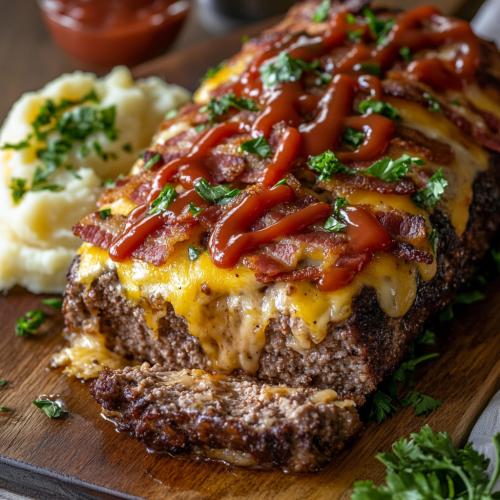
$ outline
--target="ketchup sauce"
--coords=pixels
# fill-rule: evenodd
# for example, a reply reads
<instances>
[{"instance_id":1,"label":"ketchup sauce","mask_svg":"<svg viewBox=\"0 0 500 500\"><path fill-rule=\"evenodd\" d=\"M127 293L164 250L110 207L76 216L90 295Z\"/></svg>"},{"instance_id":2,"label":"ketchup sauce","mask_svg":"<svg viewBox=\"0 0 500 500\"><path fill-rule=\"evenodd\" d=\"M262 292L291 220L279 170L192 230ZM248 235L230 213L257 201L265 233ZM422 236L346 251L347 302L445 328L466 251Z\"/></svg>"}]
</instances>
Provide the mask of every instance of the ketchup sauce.
<instances>
[{"instance_id":1,"label":"ketchup sauce","mask_svg":"<svg viewBox=\"0 0 500 500\"><path fill-rule=\"evenodd\" d=\"M92 66L101 67L112 67L119 64L132 66L164 52L173 41L181 28L189 9L189 0L39 0L44 19L55 40L70 55Z\"/></svg>"},{"instance_id":2,"label":"ketchup sauce","mask_svg":"<svg viewBox=\"0 0 500 500\"><path fill-rule=\"evenodd\" d=\"M211 205L196 193L193 187L200 177L212 184L214 178L206 160L212 149L229 137L242 133L269 138L276 124L285 125L272 157L257 182L259 187L222 214L212 230L208 245L212 263L221 268L233 268L245 253L277 238L297 233L319 221L325 221L334 211L330 205L319 201L288 215L263 229L250 231L252 224L277 204L294 202L299 192L284 184L277 184L290 170L296 160L304 161L330 150L344 163L375 161L383 155L394 132L393 121L379 114L358 115L352 104L360 97L380 100L382 96L382 82L377 76L362 73L364 65L376 65L382 72L390 68L400 57L400 49L407 46L413 53L425 49L436 49L445 44L452 46L455 55L444 60L433 57L412 61L404 69L410 76L439 90L464 87L473 78L479 63L479 48L477 39L466 22L442 17L433 6L423 6L397 16L385 43L374 46L368 27L348 24L345 12L335 15L329 22L329 27L322 36L284 35L282 40L258 55L248 68L229 89L237 96L256 100L262 108L254 122L227 121L207 129L186 156L173 160L159 168L146 204L131 212L126 230L113 244L110 251L111 258L118 261L128 258L150 233L185 211L190 201L201 208ZM383 226L369 210L362 206L346 206L337 215L345 224L344 234L347 244L333 267L320 272L320 278L315 280L320 290L329 291L346 286L369 264L376 252L392 252L395 243ZM269 88L264 85L260 75L260 66L274 62L282 51L309 64L345 43L350 30L361 28L361 37L331 69L331 78L322 95L308 93L302 79L280 82ZM147 209L167 183L175 179L188 191L176 198L163 214L147 215ZM347 151L342 145L342 136L347 126L364 133L363 142L355 151ZM303 114L314 117L306 123Z\"/></svg>"}]
</instances>

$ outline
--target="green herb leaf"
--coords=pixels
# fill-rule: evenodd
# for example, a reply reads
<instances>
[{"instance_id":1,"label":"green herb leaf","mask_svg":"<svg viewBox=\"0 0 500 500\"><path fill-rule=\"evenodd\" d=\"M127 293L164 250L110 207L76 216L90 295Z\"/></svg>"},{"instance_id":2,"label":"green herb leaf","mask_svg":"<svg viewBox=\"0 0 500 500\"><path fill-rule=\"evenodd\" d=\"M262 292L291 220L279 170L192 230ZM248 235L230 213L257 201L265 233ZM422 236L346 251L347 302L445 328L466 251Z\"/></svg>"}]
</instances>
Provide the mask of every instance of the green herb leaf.
<instances>
[{"instance_id":1,"label":"green herb leaf","mask_svg":"<svg viewBox=\"0 0 500 500\"><path fill-rule=\"evenodd\" d=\"M10 409L6 406L0 406L0 411L4 412L8 412L9 410Z\"/></svg>"},{"instance_id":2,"label":"green herb leaf","mask_svg":"<svg viewBox=\"0 0 500 500\"><path fill-rule=\"evenodd\" d=\"M332 214L327 220L324 226L324 229L331 232L340 232L344 230L347 226L348 225L344 222L343 222L334 216Z\"/></svg>"},{"instance_id":3,"label":"green herb leaf","mask_svg":"<svg viewBox=\"0 0 500 500\"><path fill-rule=\"evenodd\" d=\"M175 118L178 114L178 110L176 109L172 109L165 115L165 119L170 119Z\"/></svg>"},{"instance_id":4,"label":"green herb leaf","mask_svg":"<svg viewBox=\"0 0 500 500\"><path fill-rule=\"evenodd\" d=\"M90 151L90 149L87 145L83 145L79 147L78 151L79 155L81 158L85 158L89 155Z\"/></svg>"},{"instance_id":5,"label":"green herb leaf","mask_svg":"<svg viewBox=\"0 0 500 500\"><path fill-rule=\"evenodd\" d=\"M200 253L195 247L191 246L189 246L188 249L188 255L191 261L193 261L195 260L199 257Z\"/></svg>"},{"instance_id":6,"label":"green herb leaf","mask_svg":"<svg viewBox=\"0 0 500 500\"><path fill-rule=\"evenodd\" d=\"M28 138L17 143L4 143L1 147L0 145L0 150L5 150L10 149L15 150L19 150L27 148L30 146L29 139L32 137L29 134Z\"/></svg>"},{"instance_id":7,"label":"green herb leaf","mask_svg":"<svg viewBox=\"0 0 500 500\"><path fill-rule=\"evenodd\" d=\"M110 215L111 217L111 210L112 209L108 208L106 209L105 209L98 211L98 213L100 216L102 220L106 220Z\"/></svg>"},{"instance_id":8,"label":"green herb leaf","mask_svg":"<svg viewBox=\"0 0 500 500\"><path fill-rule=\"evenodd\" d=\"M176 190L170 185L166 184L162 190L157 198L151 204L151 209L147 213L148 215L152 215L160 213L166 211L171 202L176 198L177 194Z\"/></svg>"},{"instance_id":9,"label":"green herb leaf","mask_svg":"<svg viewBox=\"0 0 500 500\"><path fill-rule=\"evenodd\" d=\"M57 418L63 415L68 413L68 411L55 402L48 400L41 400L39 401L33 401L33 404L43 411L49 418Z\"/></svg>"},{"instance_id":10,"label":"green herb leaf","mask_svg":"<svg viewBox=\"0 0 500 500\"><path fill-rule=\"evenodd\" d=\"M190 202L189 204L189 208L192 213L196 216L197 216L203 212L205 210L202 208L198 208L193 204L195 203Z\"/></svg>"},{"instance_id":11,"label":"green herb leaf","mask_svg":"<svg viewBox=\"0 0 500 500\"><path fill-rule=\"evenodd\" d=\"M128 153L132 153L133 149L133 147L131 143L130 142L123 145L122 148L123 151Z\"/></svg>"},{"instance_id":12,"label":"green herb leaf","mask_svg":"<svg viewBox=\"0 0 500 500\"><path fill-rule=\"evenodd\" d=\"M149 170L155 165L162 160L162 156L158 153L156 153L145 163L144 168L147 170Z\"/></svg>"},{"instance_id":13,"label":"green herb leaf","mask_svg":"<svg viewBox=\"0 0 500 500\"><path fill-rule=\"evenodd\" d=\"M436 229L432 229L431 233L429 236L429 240L433 254L436 256L436 248L435 246L436 240L440 235L440 234Z\"/></svg>"},{"instance_id":14,"label":"green herb leaf","mask_svg":"<svg viewBox=\"0 0 500 500\"><path fill-rule=\"evenodd\" d=\"M331 176L336 173L351 174L355 174L359 172L344 165L340 162L332 151L328 150L326 152L312 158L307 164L311 169L319 173L317 181L330 180Z\"/></svg>"},{"instance_id":15,"label":"green herb leaf","mask_svg":"<svg viewBox=\"0 0 500 500\"><path fill-rule=\"evenodd\" d=\"M369 418L376 421L379 424L397 412L397 408L393 404L393 400L390 396L379 390L376 390L374 394L372 401L371 412L370 410Z\"/></svg>"},{"instance_id":16,"label":"green herb leaf","mask_svg":"<svg viewBox=\"0 0 500 500\"><path fill-rule=\"evenodd\" d=\"M285 52L281 52L275 62L262 65L260 68L261 79L265 86L271 87L280 82L298 81L301 77L304 71L313 71L320 76L325 75L318 70L319 62L317 61L310 63L298 58L293 58ZM332 75L327 75L330 80Z\"/></svg>"},{"instance_id":17,"label":"green herb leaf","mask_svg":"<svg viewBox=\"0 0 500 500\"><path fill-rule=\"evenodd\" d=\"M449 304L439 315L439 319L441 322L445 322L450 321L454 318L454 314L452 304Z\"/></svg>"},{"instance_id":18,"label":"green herb leaf","mask_svg":"<svg viewBox=\"0 0 500 500\"><path fill-rule=\"evenodd\" d=\"M356 20L355 16L351 13L347 13L346 16L346 20L348 24L352 24L352 25L356 24Z\"/></svg>"},{"instance_id":19,"label":"green herb leaf","mask_svg":"<svg viewBox=\"0 0 500 500\"><path fill-rule=\"evenodd\" d=\"M411 157L407 154L403 154L399 159L395 160L389 158L385 158L378 161L368 168L363 171L363 173L367 173L386 181L390 182L394 182L404 177L411 167L412 163L420 165L426 165L420 158L415 157Z\"/></svg>"},{"instance_id":20,"label":"green herb leaf","mask_svg":"<svg viewBox=\"0 0 500 500\"><path fill-rule=\"evenodd\" d=\"M403 47L402 47L399 52L401 56L405 61L409 62L413 61L413 57L410 48L407 46Z\"/></svg>"},{"instance_id":21,"label":"green herb leaf","mask_svg":"<svg viewBox=\"0 0 500 500\"><path fill-rule=\"evenodd\" d=\"M42 299L41 302L42 304L53 308L57 310L62 310L63 302L63 300L59 298L49 298L45 299Z\"/></svg>"},{"instance_id":22,"label":"green herb leaf","mask_svg":"<svg viewBox=\"0 0 500 500\"><path fill-rule=\"evenodd\" d=\"M409 380L410 378L414 376L416 367L419 364L430 359L434 358L439 357L439 353L432 353L430 354L424 355L417 358L413 358L406 361L401 364L399 368L395 371L394 376L394 380L397 382L401 382Z\"/></svg>"},{"instance_id":23,"label":"green herb leaf","mask_svg":"<svg viewBox=\"0 0 500 500\"><path fill-rule=\"evenodd\" d=\"M35 334L38 329L44 324L46 319L45 312L41 309L38 309L27 312L25 317L18 318L15 328L15 332L16 336L20 336L31 335Z\"/></svg>"},{"instance_id":24,"label":"green herb leaf","mask_svg":"<svg viewBox=\"0 0 500 500\"><path fill-rule=\"evenodd\" d=\"M27 180L20 178L11 178L10 181L9 188L11 191L13 200L15 204L18 204L24 195L29 189L26 186Z\"/></svg>"},{"instance_id":25,"label":"green herb leaf","mask_svg":"<svg viewBox=\"0 0 500 500\"><path fill-rule=\"evenodd\" d=\"M381 67L379 63L360 63L355 65L353 69L356 71L360 71L370 75L373 75L379 77L381 76Z\"/></svg>"},{"instance_id":26,"label":"green herb leaf","mask_svg":"<svg viewBox=\"0 0 500 500\"><path fill-rule=\"evenodd\" d=\"M312 21L315 22L319 23L325 21L328 17L328 13L330 8L331 2L331 0L323 0L315 10L313 16Z\"/></svg>"},{"instance_id":27,"label":"green herb leaf","mask_svg":"<svg viewBox=\"0 0 500 500\"><path fill-rule=\"evenodd\" d=\"M347 145L355 149L356 149L363 143L365 135L362 131L359 131L350 127L346 127L343 134L342 138L342 142Z\"/></svg>"},{"instance_id":28,"label":"green herb leaf","mask_svg":"<svg viewBox=\"0 0 500 500\"><path fill-rule=\"evenodd\" d=\"M410 405L413 406L416 415L420 415L424 414L427 415L436 409L443 404L439 401L431 397L416 391L410 391L405 398L401 401L401 405L405 407Z\"/></svg>"},{"instance_id":29,"label":"green herb leaf","mask_svg":"<svg viewBox=\"0 0 500 500\"><path fill-rule=\"evenodd\" d=\"M434 175L430 177L427 183L427 187L418 191L413 197L413 199L418 206L422 208L425 204L429 207L435 206L440 199L445 190L445 188L448 184L448 181L443 178L442 168L440 168Z\"/></svg>"},{"instance_id":30,"label":"green herb leaf","mask_svg":"<svg viewBox=\"0 0 500 500\"><path fill-rule=\"evenodd\" d=\"M390 32L395 24L395 19L391 18L386 20L382 20L376 17L372 10L366 8L362 10L365 17L365 21L370 29L371 32L376 41L376 45L385 45L387 42L387 37Z\"/></svg>"},{"instance_id":31,"label":"green herb leaf","mask_svg":"<svg viewBox=\"0 0 500 500\"><path fill-rule=\"evenodd\" d=\"M500 251L493 248L491 249L490 250L490 254L493 259L495 263L496 268L498 273L500 273Z\"/></svg>"},{"instance_id":32,"label":"green herb leaf","mask_svg":"<svg viewBox=\"0 0 500 500\"><path fill-rule=\"evenodd\" d=\"M0 387L5 386L7 384L7 380L5 379L1 379L0 382Z\"/></svg>"},{"instance_id":33,"label":"green herb leaf","mask_svg":"<svg viewBox=\"0 0 500 500\"><path fill-rule=\"evenodd\" d=\"M269 156L272 152L272 151L265 137L261 135L260 137L244 142L240 146L241 150L245 151L248 153L255 154L263 158Z\"/></svg>"},{"instance_id":34,"label":"green herb leaf","mask_svg":"<svg viewBox=\"0 0 500 500\"><path fill-rule=\"evenodd\" d=\"M374 100L368 99L359 104L359 109L362 114L373 113L379 114L388 118L392 120L397 119L401 117L397 109L390 104L385 102Z\"/></svg>"},{"instance_id":35,"label":"green herb leaf","mask_svg":"<svg viewBox=\"0 0 500 500\"><path fill-rule=\"evenodd\" d=\"M205 112L210 111L208 118L209 121L213 121L216 116L220 116L224 114L232 107L241 110L258 111L256 103L254 100L243 97L237 97L235 93L233 92L221 96L212 98L207 105L200 109L200 112Z\"/></svg>"},{"instance_id":36,"label":"green herb leaf","mask_svg":"<svg viewBox=\"0 0 500 500\"><path fill-rule=\"evenodd\" d=\"M428 109L432 112L441 113L442 111L441 107L437 100L428 94L424 92L423 96L425 100L429 103L429 107Z\"/></svg>"},{"instance_id":37,"label":"green herb leaf","mask_svg":"<svg viewBox=\"0 0 500 500\"><path fill-rule=\"evenodd\" d=\"M456 99L455 100L451 100L450 103L455 105L457 106L461 106L461 104L460 100Z\"/></svg>"},{"instance_id":38,"label":"green herb leaf","mask_svg":"<svg viewBox=\"0 0 500 500\"><path fill-rule=\"evenodd\" d=\"M288 185L287 181L285 178L275 184L273 187L276 187L282 185Z\"/></svg>"},{"instance_id":39,"label":"green herb leaf","mask_svg":"<svg viewBox=\"0 0 500 500\"><path fill-rule=\"evenodd\" d=\"M223 60L215 67L214 68L210 67L207 71L206 73L200 80L201 83L205 81L207 79L214 77L225 65L227 61Z\"/></svg>"},{"instance_id":40,"label":"green herb leaf","mask_svg":"<svg viewBox=\"0 0 500 500\"><path fill-rule=\"evenodd\" d=\"M361 40L361 39L363 35L363 29L360 28L360 29L354 31L350 30L347 31L347 38L353 43L358 41Z\"/></svg>"},{"instance_id":41,"label":"green herb leaf","mask_svg":"<svg viewBox=\"0 0 500 500\"><path fill-rule=\"evenodd\" d=\"M417 340L417 344L424 345L430 345L434 346L436 342L436 337L435 333L429 330L425 330L424 334L420 336Z\"/></svg>"},{"instance_id":42,"label":"green herb leaf","mask_svg":"<svg viewBox=\"0 0 500 500\"><path fill-rule=\"evenodd\" d=\"M113 182L113 180L109 178L104 181L103 186L107 188L105 189L112 189L117 186L118 181L119 181L125 177L123 174L119 174Z\"/></svg>"},{"instance_id":43,"label":"green herb leaf","mask_svg":"<svg viewBox=\"0 0 500 500\"><path fill-rule=\"evenodd\" d=\"M196 182L195 187L196 192L204 199L209 202L216 204L223 205L228 203L236 196L242 192L238 189L231 190L228 186L219 185L213 187L203 178Z\"/></svg>"},{"instance_id":44,"label":"green herb leaf","mask_svg":"<svg viewBox=\"0 0 500 500\"><path fill-rule=\"evenodd\" d=\"M198 132L202 131L210 127L210 124L206 123L205 124L201 124L194 127L194 129L197 133Z\"/></svg>"},{"instance_id":45,"label":"green herb leaf","mask_svg":"<svg viewBox=\"0 0 500 500\"><path fill-rule=\"evenodd\" d=\"M248 35L243 35L241 39L241 43L243 44L247 43L250 39L250 36Z\"/></svg>"}]
</instances>

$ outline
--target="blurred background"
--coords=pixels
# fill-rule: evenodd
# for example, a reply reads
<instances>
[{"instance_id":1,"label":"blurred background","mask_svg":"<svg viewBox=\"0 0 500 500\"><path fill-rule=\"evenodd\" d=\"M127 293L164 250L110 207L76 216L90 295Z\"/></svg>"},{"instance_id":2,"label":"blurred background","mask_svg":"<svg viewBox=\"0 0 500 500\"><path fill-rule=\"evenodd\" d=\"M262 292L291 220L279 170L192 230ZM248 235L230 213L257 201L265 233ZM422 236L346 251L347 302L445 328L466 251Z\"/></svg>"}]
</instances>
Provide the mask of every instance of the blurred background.
<instances>
[{"instance_id":1,"label":"blurred background","mask_svg":"<svg viewBox=\"0 0 500 500\"><path fill-rule=\"evenodd\" d=\"M109 68L105 57L115 58L132 66L167 52L171 53L173 71L163 76L174 83L193 87L196 81L191 72L201 75L205 68L190 68L182 64L189 53L198 52L198 60L205 62L204 67L212 66L239 50L242 36L255 34L277 22L282 14L295 2L291 0L38 0L0 0L0 86L2 93L0 104L0 124L13 103L24 92L37 89L61 74L79 69L90 70L103 75ZM471 20L485 0L375 0L374 5L407 9L423 3L433 3L445 13ZM135 74L142 75L155 70L154 64L147 63ZM115 38L113 52L108 51L109 35L112 31ZM147 36L137 27L147 21ZM129 17L131 11L143 13L133 19ZM105 16L110 9L115 9L114 17ZM225 35L224 42L217 43L217 38ZM149 40L149 46L141 46L145 40ZM145 5L153 10L140 10ZM96 7L92 10L87 8L91 3ZM500 0L489 0L499 4Z\"/></svg>"}]
</instances>

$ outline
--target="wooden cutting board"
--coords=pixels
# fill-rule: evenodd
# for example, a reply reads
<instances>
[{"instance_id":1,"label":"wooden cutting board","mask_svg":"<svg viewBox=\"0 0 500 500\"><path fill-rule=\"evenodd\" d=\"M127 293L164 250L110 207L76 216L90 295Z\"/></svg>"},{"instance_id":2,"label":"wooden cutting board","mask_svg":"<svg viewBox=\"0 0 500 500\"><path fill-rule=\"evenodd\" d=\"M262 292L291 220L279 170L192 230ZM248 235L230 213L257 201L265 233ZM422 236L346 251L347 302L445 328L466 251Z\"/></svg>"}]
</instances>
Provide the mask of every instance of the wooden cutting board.
<instances>
[{"instance_id":1,"label":"wooden cutting board","mask_svg":"<svg viewBox=\"0 0 500 500\"><path fill-rule=\"evenodd\" d=\"M10 412L0 414L0 487L23 493L36 499L143 498L154 500L213 500L234 499L291 500L348 498L353 481L361 479L383 480L383 467L373 458L377 452L389 449L393 441L419 429L428 422L435 431L448 431L459 446L465 442L475 420L499 386L500 364L500 278L486 288L487 301L462 308L454 321L438 328L440 358L423 366L416 388L442 401L444 405L428 417L416 417L408 407L380 426L369 422L361 436L322 471L314 475L296 475L238 469L222 465L147 453L144 446L128 435L115 433L113 425L100 417L100 409L89 395L89 384L68 378L49 368L51 356L63 345L61 314L47 309L49 318L41 334L31 338L15 338L14 331L16 319L30 310L40 307L40 298L17 288L0 297L0 379L8 379L8 384L0 389L0 404L10 408ZM137 68L135 76L159 75L193 90L207 66L213 66L239 49L241 32L192 49L170 55ZM50 420L31 403L42 394L59 395L71 413L62 419ZM252 36L275 21L268 21L244 31Z\"/></svg>"}]
</instances>

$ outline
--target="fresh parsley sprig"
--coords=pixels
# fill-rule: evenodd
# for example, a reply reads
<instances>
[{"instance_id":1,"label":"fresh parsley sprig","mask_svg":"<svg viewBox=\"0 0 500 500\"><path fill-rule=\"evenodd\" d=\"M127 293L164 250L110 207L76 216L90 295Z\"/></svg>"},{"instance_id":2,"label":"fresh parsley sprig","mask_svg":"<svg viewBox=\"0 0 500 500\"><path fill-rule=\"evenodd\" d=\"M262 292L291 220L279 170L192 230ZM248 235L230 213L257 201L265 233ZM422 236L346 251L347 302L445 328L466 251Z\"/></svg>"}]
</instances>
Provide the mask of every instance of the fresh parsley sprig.
<instances>
[{"instance_id":1,"label":"fresh parsley sprig","mask_svg":"<svg viewBox=\"0 0 500 500\"><path fill-rule=\"evenodd\" d=\"M360 103L359 107L359 111L364 114L371 113L379 114L393 120L401 118L401 116L397 109L388 103L372 99L368 99Z\"/></svg>"},{"instance_id":2,"label":"fresh parsley sprig","mask_svg":"<svg viewBox=\"0 0 500 500\"><path fill-rule=\"evenodd\" d=\"M269 156L272 152L271 148L267 140L264 136L259 136L261 137L244 142L240 146L240 150L241 150L247 153L255 154L263 158Z\"/></svg>"},{"instance_id":3,"label":"fresh parsley sprig","mask_svg":"<svg viewBox=\"0 0 500 500\"><path fill-rule=\"evenodd\" d=\"M228 60L222 60L217 66L208 68L208 69L204 76L200 78L200 83L202 83L206 80L214 77L225 65L227 61Z\"/></svg>"},{"instance_id":4,"label":"fresh parsley sprig","mask_svg":"<svg viewBox=\"0 0 500 500\"><path fill-rule=\"evenodd\" d=\"M439 320L444 322L451 321L454 317L454 307L458 305L468 305L484 300L486 297L484 293L478 290L471 290L458 294L454 301L450 304L441 312L439 316Z\"/></svg>"},{"instance_id":5,"label":"fresh parsley sprig","mask_svg":"<svg viewBox=\"0 0 500 500\"><path fill-rule=\"evenodd\" d=\"M176 198L177 194L176 190L170 185L166 184L156 199L151 204L151 209L146 213L149 215L153 215L165 212L172 201Z\"/></svg>"},{"instance_id":6,"label":"fresh parsley sprig","mask_svg":"<svg viewBox=\"0 0 500 500\"><path fill-rule=\"evenodd\" d=\"M387 37L395 24L395 19L391 18L384 20L377 18L371 9L366 8L362 10L365 17L365 21L370 29L371 32L376 41L376 45L385 45L387 42Z\"/></svg>"},{"instance_id":7,"label":"fresh parsley sprig","mask_svg":"<svg viewBox=\"0 0 500 500\"><path fill-rule=\"evenodd\" d=\"M219 97L213 97L207 105L200 109L202 113L210 111L208 117L208 121L212 121L218 116L224 115L231 107L241 110L258 111L257 103L254 100L243 97L237 97L235 93L231 92L232 93L225 94Z\"/></svg>"},{"instance_id":8,"label":"fresh parsley sprig","mask_svg":"<svg viewBox=\"0 0 500 500\"><path fill-rule=\"evenodd\" d=\"M441 107L437 100L425 92L423 95L424 99L428 102L429 107L429 111L437 113L441 113L442 111Z\"/></svg>"},{"instance_id":9,"label":"fresh parsley sprig","mask_svg":"<svg viewBox=\"0 0 500 500\"><path fill-rule=\"evenodd\" d=\"M190 260L193 261L197 259L200 255L200 251L195 247L193 246L189 246L188 249L188 255Z\"/></svg>"},{"instance_id":10,"label":"fresh parsley sprig","mask_svg":"<svg viewBox=\"0 0 500 500\"><path fill-rule=\"evenodd\" d=\"M59 298L49 298L45 299L42 299L41 302L42 304L50 307L57 310L62 310L63 302L63 300Z\"/></svg>"},{"instance_id":11,"label":"fresh parsley sprig","mask_svg":"<svg viewBox=\"0 0 500 500\"><path fill-rule=\"evenodd\" d=\"M365 135L362 131L357 130L350 127L346 127L343 134L342 138L342 142L347 145L355 149L356 149L363 143Z\"/></svg>"},{"instance_id":12,"label":"fresh parsley sprig","mask_svg":"<svg viewBox=\"0 0 500 500\"><path fill-rule=\"evenodd\" d=\"M456 449L451 438L446 432L434 433L427 424L419 433L411 434L411 440L401 438L392 445L392 453L381 453L375 456L387 469L385 484L377 486L370 480L354 482L351 500L403 500L407 499L434 500L452 499L457 500L492 500L498 498L498 494L492 494L492 489L500 474L500 434L493 436L492 441L495 448L496 462L493 474L490 478L487 472L490 461L473 449L472 444L468 442L463 449Z\"/></svg>"},{"instance_id":13,"label":"fresh parsley sprig","mask_svg":"<svg viewBox=\"0 0 500 500\"><path fill-rule=\"evenodd\" d=\"M41 400L37 401L33 401L33 403L36 407L40 409L50 418L58 418L64 415L70 413L66 409L62 407L57 403L53 401L47 400Z\"/></svg>"},{"instance_id":14,"label":"fresh parsley sprig","mask_svg":"<svg viewBox=\"0 0 500 500\"><path fill-rule=\"evenodd\" d=\"M324 226L324 229L331 232L339 232L347 227L344 216L341 214L340 209L341 208L348 205L346 198L342 197L338 197L335 201L333 214L328 218Z\"/></svg>"},{"instance_id":15,"label":"fresh parsley sprig","mask_svg":"<svg viewBox=\"0 0 500 500\"><path fill-rule=\"evenodd\" d=\"M448 181L443 178L443 171L441 167L436 173L429 178L426 188L421 189L412 197L416 204L423 209L424 204L430 207L434 207L440 199L445 190L446 186L448 185Z\"/></svg>"},{"instance_id":16,"label":"fresh parsley sprig","mask_svg":"<svg viewBox=\"0 0 500 500\"><path fill-rule=\"evenodd\" d=\"M220 205L224 205L228 203L235 197L241 193L241 190L237 189L231 189L230 187L222 185L212 186L204 179L202 178L195 183L194 187L199 196L208 202Z\"/></svg>"},{"instance_id":17,"label":"fresh parsley sprig","mask_svg":"<svg viewBox=\"0 0 500 500\"><path fill-rule=\"evenodd\" d=\"M330 179L333 174L339 173L352 175L358 173L358 171L350 168L340 162L333 152L329 150L317 156L311 158L307 163L310 168L320 174L317 180L319 182Z\"/></svg>"},{"instance_id":18,"label":"fresh parsley sprig","mask_svg":"<svg viewBox=\"0 0 500 500\"><path fill-rule=\"evenodd\" d=\"M417 157L411 157L407 154L403 154L400 158L393 160L390 158L385 158L376 162L372 165L363 171L363 173L372 175L388 182L394 182L404 177L414 163L421 166L425 165L424 161Z\"/></svg>"},{"instance_id":19,"label":"fresh parsley sprig","mask_svg":"<svg viewBox=\"0 0 500 500\"><path fill-rule=\"evenodd\" d=\"M45 323L46 317L45 312L41 309L36 309L25 313L27 314L23 317L18 318L15 328L15 332L16 336L27 336L34 335L41 326Z\"/></svg>"},{"instance_id":20,"label":"fresh parsley sprig","mask_svg":"<svg viewBox=\"0 0 500 500\"><path fill-rule=\"evenodd\" d=\"M331 0L323 0L318 6L315 10L312 19L313 22L319 23L324 21L327 19L329 10L331 5Z\"/></svg>"}]
</instances>

